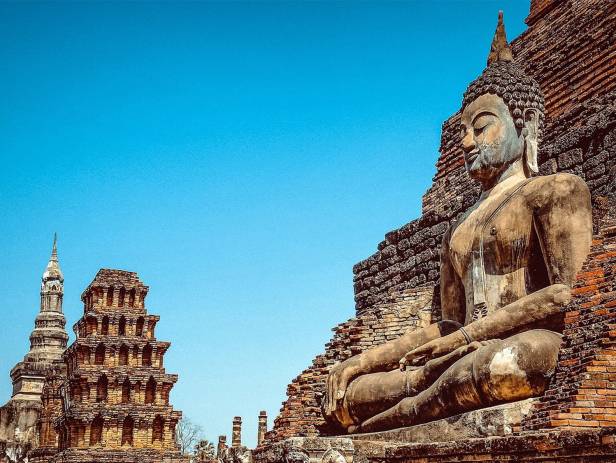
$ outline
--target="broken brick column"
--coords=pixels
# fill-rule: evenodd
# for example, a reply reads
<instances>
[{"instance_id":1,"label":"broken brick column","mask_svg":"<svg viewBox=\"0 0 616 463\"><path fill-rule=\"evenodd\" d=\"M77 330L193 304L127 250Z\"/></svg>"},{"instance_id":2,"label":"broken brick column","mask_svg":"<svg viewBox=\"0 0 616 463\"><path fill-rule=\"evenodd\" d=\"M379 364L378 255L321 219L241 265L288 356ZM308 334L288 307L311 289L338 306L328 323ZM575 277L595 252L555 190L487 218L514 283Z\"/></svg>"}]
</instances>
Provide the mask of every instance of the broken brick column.
<instances>
[{"instance_id":1,"label":"broken brick column","mask_svg":"<svg viewBox=\"0 0 616 463\"><path fill-rule=\"evenodd\" d=\"M241 434L242 418L238 416L233 418L232 435L232 448L237 448L241 447Z\"/></svg>"},{"instance_id":2,"label":"broken brick column","mask_svg":"<svg viewBox=\"0 0 616 463\"><path fill-rule=\"evenodd\" d=\"M258 419L258 425L257 446L258 446L262 444L265 438L265 435L267 431L267 415L266 411L260 411Z\"/></svg>"},{"instance_id":3,"label":"broken brick column","mask_svg":"<svg viewBox=\"0 0 616 463\"><path fill-rule=\"evenodd\" d=\"M226 439L227 439L226 435L220 435L218 438L217 453L216 455L218 459L222 459L225 451L227 447L226 443Z\"/></svg>"}]
</instances>

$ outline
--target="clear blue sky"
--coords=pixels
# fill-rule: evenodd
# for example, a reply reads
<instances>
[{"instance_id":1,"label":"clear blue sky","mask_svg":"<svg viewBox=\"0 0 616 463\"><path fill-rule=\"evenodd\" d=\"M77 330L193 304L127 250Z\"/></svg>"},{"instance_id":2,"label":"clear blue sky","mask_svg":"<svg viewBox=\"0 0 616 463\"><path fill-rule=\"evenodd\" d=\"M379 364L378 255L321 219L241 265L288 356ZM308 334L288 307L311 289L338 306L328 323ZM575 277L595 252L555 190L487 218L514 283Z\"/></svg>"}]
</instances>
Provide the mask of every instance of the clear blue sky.
<instances>
[{"instance_id":1,"label":"clear blue sky","mask_svg":"<svg viewBox=\"0 0 616 463\"><path fill-rule=\"evenodd\" d=\"M483 70L499 9L503 9L510 40L523 31L529 0L483 1L288 3L0 3L0 150L3 168L0 172L0 282L1 330L0 403L10 398L9 370L25 353L38 306L40 278L50 253L53 231L59 233L59 255L65 278L65 310L69 328L83 313L79 295L102 266L136 271L151 288L146 307L161 317L157 337L173 342L165 366L181 377L171 396L175 407L203 426L209 440L231 432L232 416L243 415L245 443L254 446L259 409L267 410L271 425L285 396L286 385L321 352L333 326L353 316L352 264L372 254L385 233L419 216L422 195L434 174L442 121L458 109L465 86Z\"/></svg>"}]
</instances>

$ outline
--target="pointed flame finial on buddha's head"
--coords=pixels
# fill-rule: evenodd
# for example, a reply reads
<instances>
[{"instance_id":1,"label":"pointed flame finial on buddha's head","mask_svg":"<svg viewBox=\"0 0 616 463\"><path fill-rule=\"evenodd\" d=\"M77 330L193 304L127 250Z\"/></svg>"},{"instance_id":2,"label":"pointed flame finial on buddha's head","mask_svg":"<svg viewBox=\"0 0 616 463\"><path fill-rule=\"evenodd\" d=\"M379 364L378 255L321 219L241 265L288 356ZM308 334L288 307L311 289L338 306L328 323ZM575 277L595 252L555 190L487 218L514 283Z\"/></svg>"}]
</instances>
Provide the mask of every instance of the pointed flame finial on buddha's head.
<instances>
[{"instance_id":1,"label":"pointed flame finial on buddha's head","mask_svg":"<svg viewBox=\"0 0 616 463\"><path fill-rule=\"evenodd\" d=\"M509 62L513 61L513 57L511 49L507 41L505 28L503 20L503 11L501 10L498 15L498 21L497 26L491 46L490 52L488 56L487 64L488 66L498 61L505 62Z\"/></svg>"}]
</instances>

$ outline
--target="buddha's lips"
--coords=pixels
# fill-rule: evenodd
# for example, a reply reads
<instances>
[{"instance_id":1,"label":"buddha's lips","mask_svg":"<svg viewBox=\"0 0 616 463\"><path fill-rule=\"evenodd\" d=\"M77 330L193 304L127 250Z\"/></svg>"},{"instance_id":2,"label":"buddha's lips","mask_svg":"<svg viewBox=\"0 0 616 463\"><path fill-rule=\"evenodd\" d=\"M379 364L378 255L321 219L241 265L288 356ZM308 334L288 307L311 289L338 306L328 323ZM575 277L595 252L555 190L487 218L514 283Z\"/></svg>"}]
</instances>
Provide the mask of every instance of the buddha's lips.
<instances>
[{"instance_id":1,"label":"buddha's lips","mask_svg":"<svg viewBox=\"0 0 616 463\"><path fill-rule=\"evenodd\" d=\"M465 157L465 159L467 163L471 163L476 159L480 152L481 151L477 150L466 154Z\"/></svg>"}]
</instances>

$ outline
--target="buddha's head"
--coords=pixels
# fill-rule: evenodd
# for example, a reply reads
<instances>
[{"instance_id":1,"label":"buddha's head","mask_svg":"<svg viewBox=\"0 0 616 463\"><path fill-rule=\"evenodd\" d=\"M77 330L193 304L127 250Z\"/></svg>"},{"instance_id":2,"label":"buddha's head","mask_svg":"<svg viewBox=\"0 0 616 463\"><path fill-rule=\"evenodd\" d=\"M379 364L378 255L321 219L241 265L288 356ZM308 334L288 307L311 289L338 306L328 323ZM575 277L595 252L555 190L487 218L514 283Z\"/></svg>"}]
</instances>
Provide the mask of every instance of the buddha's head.
<instances>
[{"instance_id":1,"label":"buddha's head","mask_svg":"<svg viewBox=\"0 0 616 463\"><path fill-rule=\"evenodd\" d=\"M520 67L514 63L511 51L507 43L501 12L488 60L488 65L481 75L469 85L464 95L462 106L461 123L462 146L464 153L466 169L471 177L479 181L486 188L493 186L507 169L517 161L521 161L525 174L529 176L538 171L537 154L544 114L544 98L537 82L524 74Z\"/></svg>"}]
</instances>

